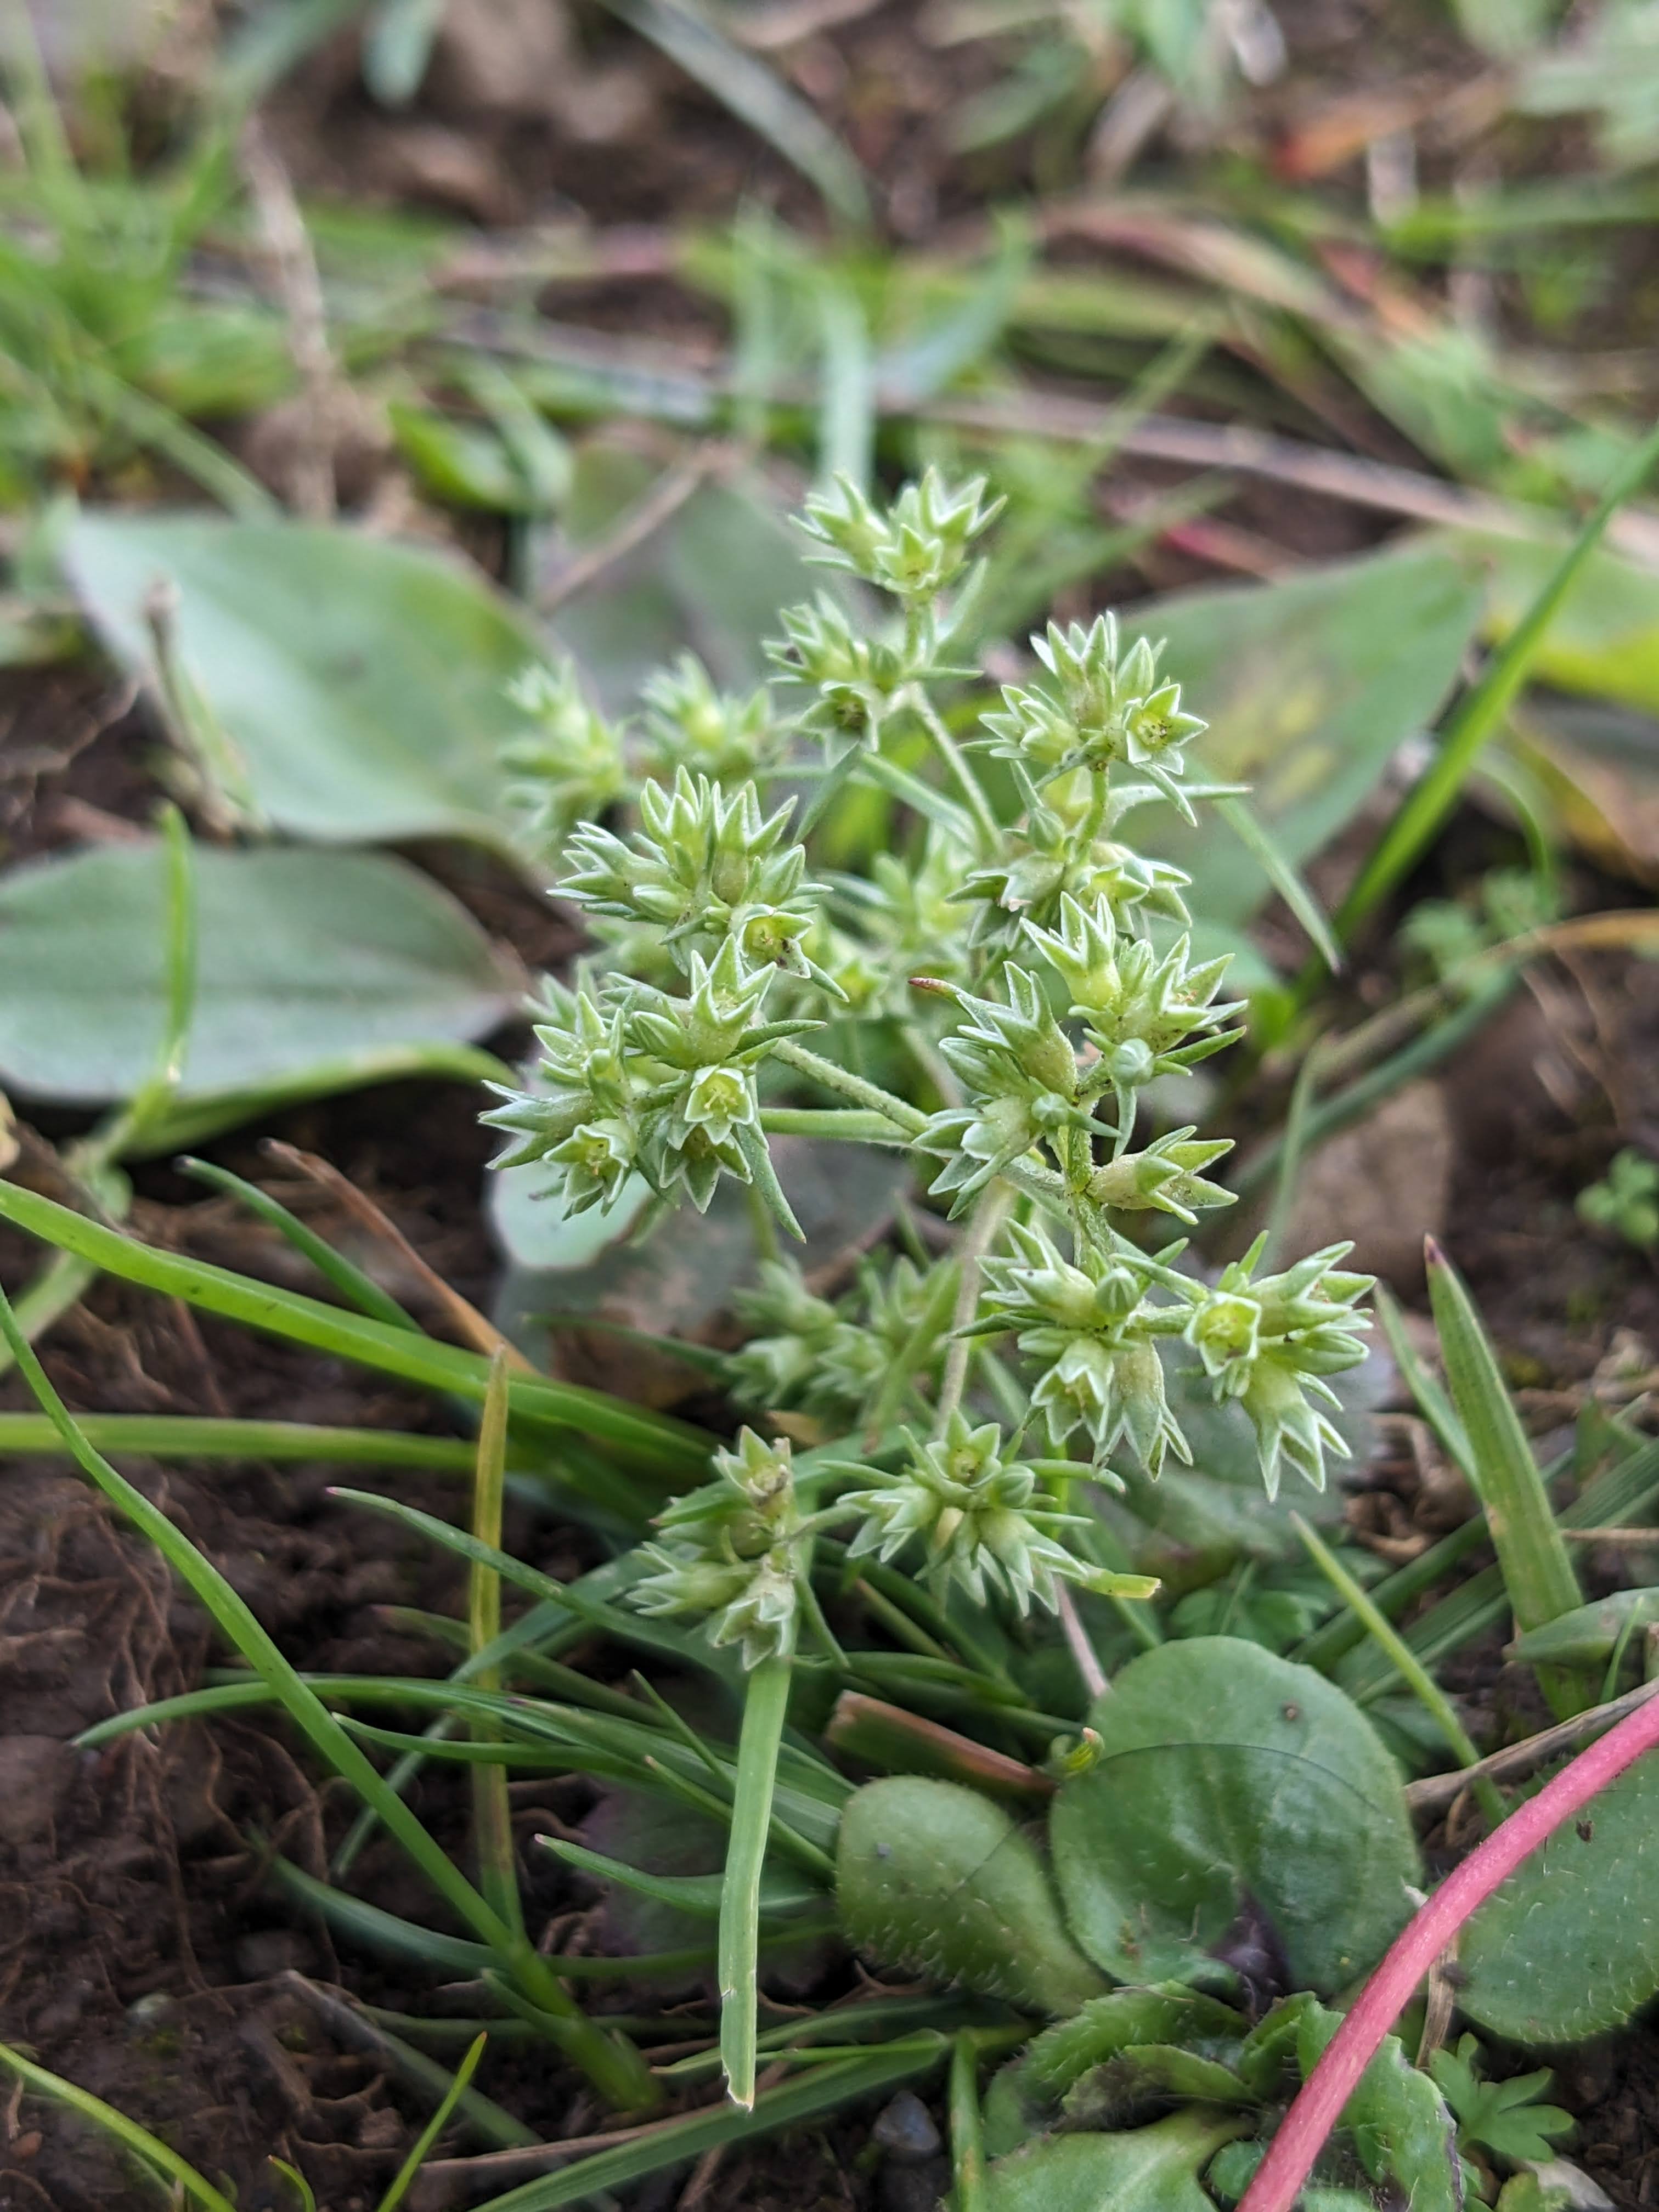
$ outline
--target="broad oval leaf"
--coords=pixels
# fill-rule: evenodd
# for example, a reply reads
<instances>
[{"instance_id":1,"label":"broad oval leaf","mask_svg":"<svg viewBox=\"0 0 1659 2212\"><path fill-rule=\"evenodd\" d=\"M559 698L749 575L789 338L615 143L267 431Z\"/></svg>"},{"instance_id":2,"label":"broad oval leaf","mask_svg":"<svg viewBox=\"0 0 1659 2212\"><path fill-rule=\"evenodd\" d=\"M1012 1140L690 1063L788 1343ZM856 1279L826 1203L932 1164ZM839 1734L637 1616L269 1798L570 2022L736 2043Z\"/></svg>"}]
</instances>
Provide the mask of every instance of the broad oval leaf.
<instances>
[{"instance_id":1,"label":"broad oval leaf","mask_svg":"<svg viewBox=\"0 0 1659 2212\"><path fill-rule=\"evenodd\" d=\"M842 1815L836 1858L837 1905L847 1941L884 1966L959 1985L1034 2010L1065 2016L1103 1990L1101 1979L1067 1938L1048 1874L1033 1843L1004 1809L954 1783L898 1776L867 1784L852 1796Z\"/></svg>"},{"instance_id":2,"label":"broad oval leaf","mask_svg":"<svg viewBox=\"0 0 1659 2212\"><path fill-rule=\"evenodd\" d=\"M63 557L71 583L107 649L125 669L153 686L156 672L144 603L160 580L177 586L176 641L186 674L221 725L255 809L270 825L313 840L346 843L456 835L504 847L508 830L500 749L523 725L506 691L511 678L546 648L529 623L479 576L434 551L296 522L118 514L79 517L69 534Z\"/></svg>"},{"instance_id":3,"label":"broad oval leaf","mask_svg":"<svg viewBox=\"0 0 1659 2212\"><path fill-rule=\"evenodd\" d=\"M419 1049L481 1036L513 1014L518 980L462 907L428 877L393 856L276 848L246 851L199 848L194 856L198 909L198 989L179 1096L186 1099L288 1085L315 1071L334 1070L331 1088L418 1068ZM129 1098L155 1072L163 1035L167 901L161 848L149 840L25 863L0 880L0 955L8 982L0 998L0 1080L30 1095L91 1106Z\"/></svg>"},{"instance_id":4,"label":"broad oval leaf","mask_svg":"<svg viewBox=\"0 0 1659 2212\"><path fill-rule=\"evenodd\" d=\"M1577 1822L1565 1824L1477 1911L1463 1931L1458 1955L1468 1984L1460 1988L1459 2007L1478 2025L1522 2044L1551 2045L1575 2042L1621 2025L1659 1992L1659 1758L1650 1753L1595 1798Z\"/></svg>"},{"instance_id":5,"label":"broad oval leaf","mask_svg":"<svg viewBox=\"0 0 1659 2212\"><path fill-rule=\"evenodd\" d=\"M1298 866L1337 832L1370 794L1400 744L1431 725L1454 682L1481 608L1480 585L1449 551L1421 547L1330 565L1274 583L1188 592L1131 613L1125 633L1168 640L1163 665L1183 687L1183 704L1211 724L1195 751L1205 774L1252 785L1251 806L1284 861ZM1206 919L1238 925L1255 913L1271 888L1266 871L1237 840L1206 823L1197 832L1183 828L1167 807L1134 815L1133 836L1189 869L1195 878L1194 900Z\"/></svg>"},{"instance_id":6,"label":"broad oval leaf","mask_svg":"<svg viewBox=\"0 0 1659 2212\"><path fill-rule=\"evenodd\" d=\"M1206 1966L1247 1901L1272 1924L1297 1988L1335 1990L1375 1962L1410 1913L1407 1886L1419 1881L1419 1862L1397 1770L1364 1713L1323 1677L1240 1638L1212 1637L1170 1643L1133 1661L1090 1714L1103 1743L1099 1763L1061 1787L1050 1817L1055 1876L1073 1936L1095 1963L1120 1980L1140 1982L1187 1975Z\"/></svg>"}]
</instances>

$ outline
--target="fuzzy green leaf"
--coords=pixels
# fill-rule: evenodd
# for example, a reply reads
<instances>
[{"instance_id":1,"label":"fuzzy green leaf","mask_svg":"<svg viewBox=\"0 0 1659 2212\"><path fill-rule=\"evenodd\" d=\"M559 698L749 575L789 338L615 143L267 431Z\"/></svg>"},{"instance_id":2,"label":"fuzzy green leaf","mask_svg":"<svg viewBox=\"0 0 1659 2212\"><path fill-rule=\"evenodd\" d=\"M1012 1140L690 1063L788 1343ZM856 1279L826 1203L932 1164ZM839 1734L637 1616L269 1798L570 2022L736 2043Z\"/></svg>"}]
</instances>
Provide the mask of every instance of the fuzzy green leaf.
<instances>
[{"instance_id":1,"label":"fuzzy green leaf","mask_svg":"<svg viewBox=\"0 0 1659 2212\"><path fill-rule=\"evenodd\" d=\"M1049 1877L1035 1845L1005 1810L960 1785L915 1777L893 1777L868 1784L852 1797L843 1813L837 1852L837 1899L847 1940L887 1967L947 1982L1036 2011L1063 2016L1102 1991L1102 1980L1066 1936Z\"/></svg>"},{"instance_id":2,"label":"fuzzy green leaf","mask_svg":"<svg viewBox=\"0 0 1659 2212\"><path fill-rule=\"evenodd\" d=\"M1460 2008L1478 2025L1520 2043L1548 2046L1577 2041L1620 2025L1659 1992L1659 1760L1650 1757L1639 1761L1593 1800L1580 1821L1563 1826L1476 1912L1463 1932L1459 1955L1468 1984L1460 1990Z\"/></svg>"},{"instance_id":3,"label":"fuzzy green leaf","mask_svg":"<svg viewBox=\"0 0 1659 2212\"><path fill-rule=\"evenodd\" d=\"M987 2212L1214 2212L1213 2201L1200 2184L1200 2172L1217 2150L1240 2131L1245 2123L1188 2111L1173 2115L1150 2126L1116 2135L1083 2132L1041 2139L993 2163L987 2174Z\"/></svg>"}]
</instances>

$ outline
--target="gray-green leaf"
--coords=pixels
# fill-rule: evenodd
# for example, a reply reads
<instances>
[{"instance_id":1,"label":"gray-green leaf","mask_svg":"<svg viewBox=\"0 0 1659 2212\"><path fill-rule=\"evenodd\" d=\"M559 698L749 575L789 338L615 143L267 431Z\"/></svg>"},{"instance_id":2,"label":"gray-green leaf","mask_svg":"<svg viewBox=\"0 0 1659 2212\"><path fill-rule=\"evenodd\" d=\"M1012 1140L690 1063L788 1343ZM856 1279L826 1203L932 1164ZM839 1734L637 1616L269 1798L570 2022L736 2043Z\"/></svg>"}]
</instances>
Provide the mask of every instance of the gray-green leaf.
<instances>
[{"instance_id":1,"label":"gray-green leaf","mask_svg":"<svg viewBox=\"0 0 1659 2212\"><path fill-rule=\"evenodd\" d=\"M122 514L80 517L67 539L64 566L86 611L116 660L149 684L155 675L144 601L160 580L177 586L176 638L185 672L222 729L255 808L273 826L315 841L352 842L451 835L503 845L507 842L500 748L523 724L505 688L545 647L529 623L479 576L437 553L339 530L291 523Z\"/></svg>"},{"instance_id":2,"label":"gray-green leaf","mask_svg":"<svg viewBox=\"0 0 1659 2212\"><path fill-rule=\"evenodd\" d=\"M512 1015L518 982L465 911L435 883L398 859L374 854L202 848L195 854L199 975L179 1097L189 1100L264 1090L339 1089L380 1076L417 1072L436 1048L484 1034ZM0 953L8 981L0 999L0 1079L27 1094L93 1106L128 1098L154 1072L163 1034L167 926L163 857L159 845L148 840L40 860L14 869L0 884Z\"/></svg>"},{"instance_id":3,"label":"gray-green leaf","mask_svg":"<svg viewBox=\"0 0 1659 2212\"><path fill-rule=\"evenodd\" d=\"M1183 685L1183 705L1211 723L1197 750L1207 774L1253 784L1252 806L1285 861L1297 866L1326 843L1370 793L1398 745L1432 723L1457 672L1482 605L1480 584L1445 550L1415 548L1332 565L1271 585L1201 589L1135 611L1126 629L1169 640L1164 665ZM1133 816L1133 833L1194 873L1194 900L1209 919L1243 922L1267 897L1270 881L1260 861L1234 838L1206 827L1195 835L1161 808Z\"/></svg>"}]
</instances>

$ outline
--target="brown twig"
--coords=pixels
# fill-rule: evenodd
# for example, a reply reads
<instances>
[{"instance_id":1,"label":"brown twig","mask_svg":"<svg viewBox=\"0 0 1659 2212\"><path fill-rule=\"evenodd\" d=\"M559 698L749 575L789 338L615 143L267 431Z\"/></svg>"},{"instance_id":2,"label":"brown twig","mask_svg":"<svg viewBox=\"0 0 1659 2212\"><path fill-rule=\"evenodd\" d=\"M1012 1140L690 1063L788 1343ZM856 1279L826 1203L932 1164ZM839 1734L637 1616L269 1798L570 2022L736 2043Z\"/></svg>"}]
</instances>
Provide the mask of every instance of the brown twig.
<instances>
[{"instance_id":1,"label":"brown twig","mask_svg":"<svg viewBox=\"0 0 1659 2212\"><path fill-rule=\"evenodd\" d=\"M255 118L245 126L239 148L240 165L257 208L287 320L290 352L301 382L301 430L289 476L289 491L299 514L313 520L331 520L337 509L333 450L341 380L328 339L325 298L314 252L289 176Z\"/></svg>"},{"instance_id":2,"label":"brown twig","mask_svg":"<svg viewBox=\"0 0 1659 2212\"><path fill-rule=\"evenodd\" d=\"M1476 1778L1506 1779L1527 1772L1560 1752L1620 1721L1659 1692L1659 1680L1643 1684L1620 1698L1563 1721L1518 1743L1503 1748L1464 1770L1425 1778L1406 1786L1407 1802L1415 1814L1442 1810ZM1601 1538L1606 1532L1598 1530L1586 1533Z\"/></svg>"},{"instance_id":3,"label":"brown twig","mask_svg":"<svg viewBox=\"0 0 1659 2212\"><path fill-rule=\"evenodd\" d=\"M384 1212L331 1163L279 1140L269 1138L263 1147L269 1156L294 1169L329 1192L366 1229L412 1272L465 1343L489 1358L501 1351L513 1371L531 1376L538 1372L532 1363L481 1313L430 1267Z\"/></svg>"},{"instance_id":4,"label":"brown twig","mask_svg":"<svg viewBox=\"0 0 1659 2212\"><path fill-rule=\"evenodd\" d=\"M633 507L626 511L611 531L585 552L570 559L538 594L538 610L545 615L596 582L662 528L709 477L731 463L732 449L721 442L710 441L700 445L688 458L668 467Z\"/></svg>"}]
</instances>

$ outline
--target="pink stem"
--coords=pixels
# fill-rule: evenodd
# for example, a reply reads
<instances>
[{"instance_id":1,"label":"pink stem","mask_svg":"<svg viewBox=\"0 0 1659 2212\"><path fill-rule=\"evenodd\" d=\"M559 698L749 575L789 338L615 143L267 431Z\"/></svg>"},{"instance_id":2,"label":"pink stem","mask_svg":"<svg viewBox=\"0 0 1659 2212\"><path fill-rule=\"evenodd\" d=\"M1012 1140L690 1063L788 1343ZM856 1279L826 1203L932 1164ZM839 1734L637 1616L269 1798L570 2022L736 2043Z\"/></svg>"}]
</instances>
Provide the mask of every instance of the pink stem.
<instances>
[{"instance_id":1,"label":"pink stem","mask_svg":"<svg viewBox=\"0 0 1659 2212\"><path fill-rule=\"evenodd\" d=\"M1441 1952L1471 1915L1554 1830L1659 1741L1659 1697L1640 1707L1577 1757L1535 1796L1523 1803L1451 1874L1408 1923L1373 1973L1293 2103L1241 2203L1237 2212L1292 2212L1300 2190L1363 2073L1399 2014Z\"/></svg>"}]
</instances>

